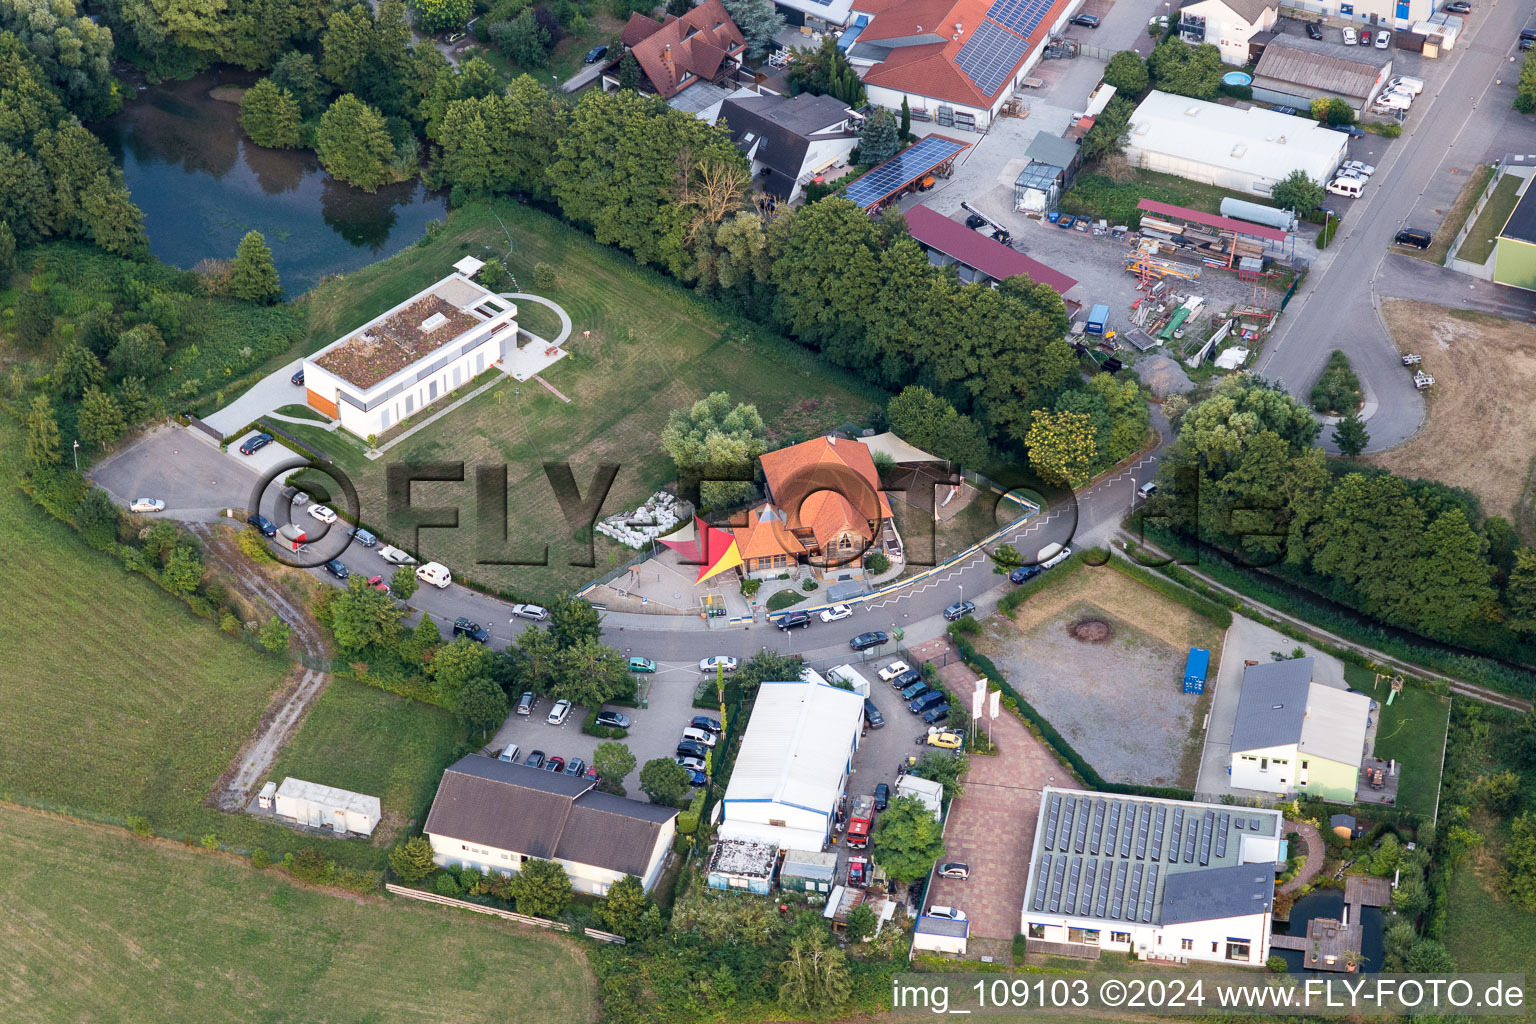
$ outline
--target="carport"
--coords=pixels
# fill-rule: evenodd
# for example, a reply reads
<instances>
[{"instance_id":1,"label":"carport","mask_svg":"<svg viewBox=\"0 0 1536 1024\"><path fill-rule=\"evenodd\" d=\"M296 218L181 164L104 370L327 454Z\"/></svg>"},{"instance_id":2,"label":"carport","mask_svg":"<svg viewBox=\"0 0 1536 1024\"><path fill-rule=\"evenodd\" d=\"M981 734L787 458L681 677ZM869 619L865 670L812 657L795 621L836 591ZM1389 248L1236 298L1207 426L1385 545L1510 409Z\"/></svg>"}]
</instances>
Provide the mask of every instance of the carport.
<instances>
[{"instance_id":1,"label":"carport","mask_svg":"<svg viewBox=\"0 0 1536 1024\"><path fill-rule=\"evenodd\" d=\"M876 167L849 185L842 195L872 214L877 213L886 203L929 175L949 178L955 158L970 145L946 136L934 134L925 137L890 160Z\"/></svg>"}]
</instances>

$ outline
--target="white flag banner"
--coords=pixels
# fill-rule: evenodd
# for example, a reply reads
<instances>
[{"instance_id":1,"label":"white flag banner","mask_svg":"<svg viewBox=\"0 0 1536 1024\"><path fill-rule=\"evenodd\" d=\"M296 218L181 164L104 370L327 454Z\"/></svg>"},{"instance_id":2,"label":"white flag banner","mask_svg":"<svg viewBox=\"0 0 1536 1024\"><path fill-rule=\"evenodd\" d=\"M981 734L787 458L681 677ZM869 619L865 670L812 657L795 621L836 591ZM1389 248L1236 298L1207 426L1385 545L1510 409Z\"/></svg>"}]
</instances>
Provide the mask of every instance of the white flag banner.
<instances>
[{"instance_id":1,"label":"white flag banner","mask_svg":"<svg viewBox=\"0 0 1536 1024\"><path fill-rule=\"evenodd\" d=\"M985 693L980 690L973 694L971 715L973 721L981 719L983 708L985 700Z\"/></svg>"},{"instance_id":2,"label":"white flag banner","mask_svg":"<svg viewBox=\"0 0 1536 1024\"><path fill-rule=\"evenodd\" d=\"M1001 690L994 690L990 692L988 700L988 714L989 718L995 720L1000 715L1000 704Z\"/></svg>"},{"instance_id":3,"label":"white flag banner","mask_svg":"<svg viewBox=\"0 0 1536 1024\"><path fill-rule=\"evenodd\" d=\"M987 682L981 678L979 678L974 681L974 692L978 694L986 694Z\"/></svg>"}]
</instances>

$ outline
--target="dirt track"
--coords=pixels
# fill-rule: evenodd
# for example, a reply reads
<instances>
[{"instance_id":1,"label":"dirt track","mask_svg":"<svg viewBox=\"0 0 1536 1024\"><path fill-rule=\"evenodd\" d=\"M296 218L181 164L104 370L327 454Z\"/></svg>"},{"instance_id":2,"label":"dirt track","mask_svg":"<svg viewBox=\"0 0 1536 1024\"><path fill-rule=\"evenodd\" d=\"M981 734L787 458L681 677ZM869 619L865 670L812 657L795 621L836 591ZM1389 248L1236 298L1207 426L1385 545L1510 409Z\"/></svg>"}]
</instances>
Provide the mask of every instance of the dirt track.
<instances>
[{"instance_id":1,"label":"dirt track","mask_svg":"<svg viewBox=\"0 0 1536 1024\"><path fill-rule=\"evenodd\" d=\"M311 704L319 697L330 681L330 674L296 664L283 688L272 698L255 733L246 742L210 792L207 802L225 812L238 813L248 805L254 791L266 778L279 753L296 734ZM293 629L296 640L314 663L322 664L328 653L323 634L300 600L286 593L246 558L232 541L232 532L202 523L187 527L203 539L210 555L218 560L247 595L263 601Z\"/></svg>"}]
</instances>

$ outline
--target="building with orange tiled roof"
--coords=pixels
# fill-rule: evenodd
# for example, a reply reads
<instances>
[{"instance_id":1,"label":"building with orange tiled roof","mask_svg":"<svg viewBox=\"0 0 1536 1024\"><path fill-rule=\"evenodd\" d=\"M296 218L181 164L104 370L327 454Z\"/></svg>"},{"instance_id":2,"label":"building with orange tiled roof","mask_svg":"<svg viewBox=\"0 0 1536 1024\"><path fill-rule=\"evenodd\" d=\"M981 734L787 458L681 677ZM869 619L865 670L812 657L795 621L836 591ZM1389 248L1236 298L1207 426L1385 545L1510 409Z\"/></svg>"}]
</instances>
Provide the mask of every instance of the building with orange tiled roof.
<instances>
[{"instance_id":1,"label":"building with orange tiled roof","mask_svg":"<svg viewBox=\"0 0 1536 1024\"><path fill-rule=\"evenodd\" d=\"M1042 56L1049 37L1062 33L1082 0L854 0L853 13L866 21L847 50L851 63L858 68L871 103L893 109L900 108L905 98L915 121L985 130Z\"/></svg>"},{"instance_id":2,"label":"building with orange tiled roof","mask_svg":"<svg viewBox=\"0 0 1536 1024\"><path fill-rule=\"evenodd\" d=\"M706 0L679 18L669 14L662 23L639 13L632 14L621 35L621 42L635 57L647 81L659 97L669 100L686 88L702 81L711 81L739 66L746 47L744 37L719 0Z\"/></svg>"},{"instance_id":3,"label":"building with orange tiled roof","mask_svg":"<svg viewBox=\"0 0 1536 1024\"><path fill-rule=\"evenodd\" d=\"M876 544L883 524L892 514L869 449L855 441L825 436L762 455L761 460L769 503L749 513L744 523L732 530L748 576L783 572L806 560L818 566L839 566L857 562L864 551Z\"/></svg>"}]
</instances>

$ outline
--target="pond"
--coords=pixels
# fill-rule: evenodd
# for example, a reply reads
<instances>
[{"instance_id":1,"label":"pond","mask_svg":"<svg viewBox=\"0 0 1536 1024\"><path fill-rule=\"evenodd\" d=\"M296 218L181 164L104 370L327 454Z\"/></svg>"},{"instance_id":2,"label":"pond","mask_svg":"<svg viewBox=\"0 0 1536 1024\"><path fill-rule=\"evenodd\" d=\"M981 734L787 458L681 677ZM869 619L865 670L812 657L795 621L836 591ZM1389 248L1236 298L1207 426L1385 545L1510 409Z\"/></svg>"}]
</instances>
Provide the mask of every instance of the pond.
<instances>
[{"instance_id":1,"label":"pond","mask_svg":"<svg viewBox=\"0 0 1536 1024\"><path fill-rule=\"evenodd\" d=\"M271 248L287 297L297 297L326 275L349 272L393 254L421 237L427 223L446 214L446 197L429 192L418 180L387 186L372 194L334 180L320 168L313 152L270 150L255 146L240 134L236 96L258 76L234 70L222 70L145 88L119 114L94 127L122 167L134 201L143 211L152 254L165 262L188 270L207 258L231 258L246 231L260 230Z\"/></svg>"},{"instance_id":2,"label":"pond","mask_svg":"<svg viewBox=\"0 0 1536 1024\"><path fill-rule=\"evenodd\" d=\"M1288 922L1274 921L1273 933L1304 935L1311 920L1318 918L1342 919L1345 895L1342 889L1317 889L1294 902ZM1360 951L1366 959L1361 968L1362 973L1382 972L1384 915L1380 907L1364 907L1360 910L1362 930ZM1283 956L1292 973L1304 970L1304 952L1299 950L1272 949L1273 954Z\"/></svg>"}]
</instances>

